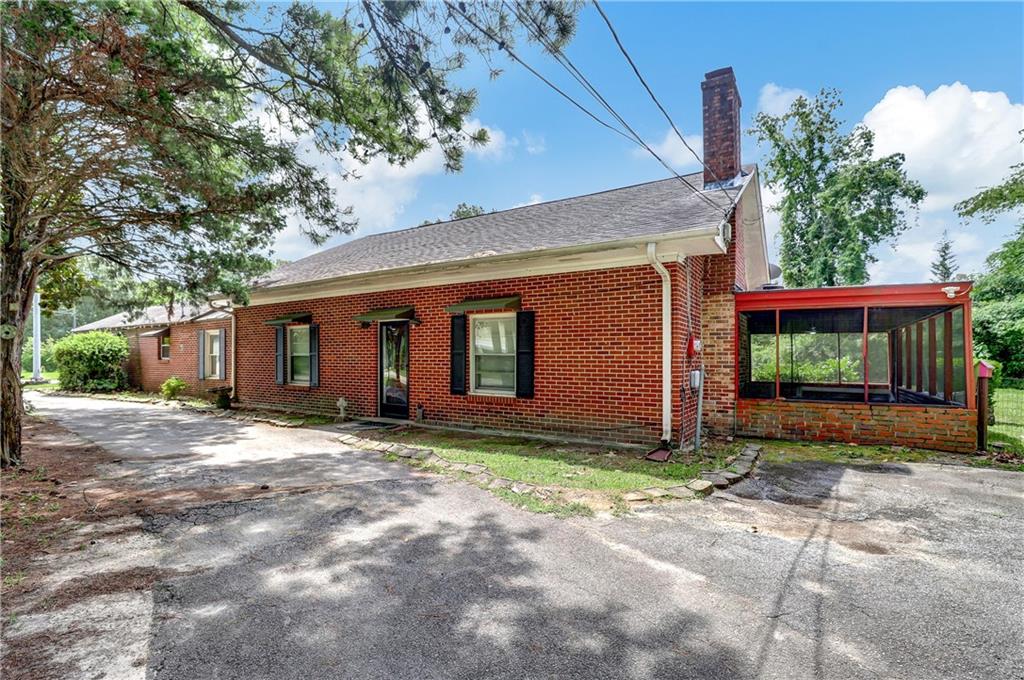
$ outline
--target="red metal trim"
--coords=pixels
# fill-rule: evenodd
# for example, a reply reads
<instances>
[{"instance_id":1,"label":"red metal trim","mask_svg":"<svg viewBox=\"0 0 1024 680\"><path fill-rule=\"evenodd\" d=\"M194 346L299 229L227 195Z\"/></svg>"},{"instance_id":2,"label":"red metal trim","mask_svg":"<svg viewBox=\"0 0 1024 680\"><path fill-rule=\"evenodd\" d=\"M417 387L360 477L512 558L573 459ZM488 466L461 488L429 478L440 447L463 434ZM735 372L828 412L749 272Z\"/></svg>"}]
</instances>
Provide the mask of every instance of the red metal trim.
<instances>
[{"instance_id":1,"label":"red metal trim","mask_svg":"<svg viewBox=\"0 0 1024 680\"><path fill-rule=\"evenodd\" d=\"M929 355L928 386L929 395L934 396L937 394L937 346L936 317L933 316L928 319Z\"/></svg>"},{"instance_id":2,"label":"red metal trim","mask_svg":"<svg viewBox=\"0 0 1024 680\"><path fill-rule=\"evenodd\" d=\"M916 350L913 355L916 372L913 383L916 390L923 393L925 390L925 322L919 322L914 325L913 334Z\"/></svg>"},{"instance_id":3,"label":"red metal trim","mask_svg":"<svg viewBox=\"0 0 1024 680\"><path fill-rule=\"evenodd\" d=\"M800 289L789 289L739 292L735 295L737 311L746 311L781 308L788 309L829 308L873 306L920 306L952 304L948 295L941 290L951 284L925 283L921 284L911 284ZM964 289L956 292L957 297L962 297L971 291L974 282L959 282Z\"/></svg>"},{"instance_id":4,"label":"red metal trim","mask_svg":"<svg viewBox=\"0 0 1024 680\"><path fill-rule=\"evenodd\" d=\"M863 310L862 354L862 363L864 387L864 403L869 403L869 370L868 347L868 308L864 305Z\"/></svg>"},{"instance_id":5,"label":"red metal trim","mask_svg":"<svg viewBox=\"0 0 1024 680\"><path fill-rule=\"evenodd\" d=\"M964 336L965 370L966 403L965 406L969 409L977 409L978 407L975 397L975 379L971 315L972 311L972 302L968 297L962 306L964 318L963 329Z\"/></svg>"},{"instance_id":6,"label":"red metal trim","mask_svg":"<svg viewBox=\"0 0 1024 680\"><path fill-rule=\"evenodd\" d=\"M952 402L953 390L953 331L952 312L944 312L943 336L944 344L944 399Z\"/></svg>"},{"instance_id":7,"label":"red metal trim","mask_svg":"<svg viewBox=\"0 0 1024 680\"><path fill-rule=\"evenodd\" d=\"M780 310L776 309L775 312L775 322L776 366L775 398L779 398L781 395L781 367L780 346L781 342L780 327Z\"/></svg>"}]
</instances>

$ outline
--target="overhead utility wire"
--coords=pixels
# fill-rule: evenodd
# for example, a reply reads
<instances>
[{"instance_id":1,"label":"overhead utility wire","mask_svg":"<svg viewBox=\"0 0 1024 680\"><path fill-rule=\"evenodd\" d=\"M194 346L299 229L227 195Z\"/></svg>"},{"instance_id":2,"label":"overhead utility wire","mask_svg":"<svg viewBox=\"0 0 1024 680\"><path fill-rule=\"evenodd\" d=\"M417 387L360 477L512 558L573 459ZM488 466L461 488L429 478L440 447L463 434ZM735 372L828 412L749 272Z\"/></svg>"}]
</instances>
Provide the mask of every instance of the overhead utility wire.
<instances>
[{"instance_id":1,"label":"overhead utility wire","mask_svg":"<svg viewBox=\"0 0 1024 680\"><path fill-rule=\"evenodd\" d=\"M715 203L688 182L663 160L630 129L634 136L631 136L600 118L525 62L503 41L499 39L478 23L464 11L451 2L446 0L445 4L451 11L461 16L478 31L494 42L514 60L572 104L598 123L632 142L636 143L643 147L650 153L673 175L689 187L693 192L716 210L723 210L720 206Z\"/></svg>"},{"instance_id":2,"label":"overhead utility wire","mask_svg":"<svg viewBox=\"0 0 1024 680\"><path fill-rule=\"evenodd\" d=\"M515 13L517 17L537 39L552 55L558 63L570 73L591 95L597 101L631 134L631 140L643 148L661 163L668 171L682 182L701 199L714 209L727 214L723 209L677 172L653 150L611 105L567 56L544 36L542 29L528 12L520 13L519 8L512 0L512 4L503 3ZM531 22L536 30L529 29Z\"/></svg>"},{"instance_id":3,"label":"overhead utility wire","mask_svg":"<svg viewBox=\"0 0 1024 680\"><path fill-rule=\"evenodd\" d=\"M621 41L612 23L597 0L592 0L595 7L603 19L619 49L631 67L636 76L650 97L664 116L679 139L685 147L694 157L714 178L717 182L722 183L721 179L705 162L686 140L666 110L655 95ZM734 199L723 186L719 186L730 202L730 206L734 204Z\"/></svg>"}]
</instances>

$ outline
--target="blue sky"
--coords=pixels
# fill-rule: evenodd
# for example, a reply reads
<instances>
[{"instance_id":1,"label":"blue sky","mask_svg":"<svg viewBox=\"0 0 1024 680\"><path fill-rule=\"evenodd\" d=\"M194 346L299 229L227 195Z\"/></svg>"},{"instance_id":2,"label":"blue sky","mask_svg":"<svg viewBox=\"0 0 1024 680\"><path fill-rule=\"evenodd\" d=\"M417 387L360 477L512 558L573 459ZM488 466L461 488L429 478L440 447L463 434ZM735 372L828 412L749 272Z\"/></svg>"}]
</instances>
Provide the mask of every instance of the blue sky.
<instances>
[{"instance_id":1,"label":"blue sky","mask_svg":"<svg viewBox=\"0 0 1024 680\"><path fill-rule=\"evenodd\" d=\"M1017 3L608 3L604 6L642 72L685 135L700 137L700 83L705 72L724 66L734 67L743 100L743 123L746 128L759 109L778 110L799 93L834 87L842 90L847 127L863 121L877 131L879 153L905 152L910 174L932 194L896 248L886 244L876 249L880 261L872 270L873 282L926 281L932 245L944 228L950 229L963 272L981 271L984 257L1011 233L1014 221L1007 217L993 225L961 224L950 208L953 203L1006 176L1010 164L1024 160L1016 131L1024 128L1024 5ZM430 151L403 169L374 162L357 182L337 182L340 202L351 203L361 221L355 236L416 225L425 219L443 218L462 200L495 210L666 177L665 169L621 138L598 126L519 66L508 61L501 77L492 81L478 60L459 76L460 83L478 89L480 102L472 118L492 132L491 145L468 155L462 174L444 174L438 154ZM657 144L679 171L694 171L696 163L667 138L668 126L639 85L592 6L586 6L567 54L650 144ZM559 66L536 48L522 43L518 50L526 60L588 104L592 103ZM293 260L315 250L290 228L278 241L278 255ZM758 162L761 151L750 136L744 138L744 162ZM771 233L778 223L769 215Z\"/></svg>"}]
</instances>

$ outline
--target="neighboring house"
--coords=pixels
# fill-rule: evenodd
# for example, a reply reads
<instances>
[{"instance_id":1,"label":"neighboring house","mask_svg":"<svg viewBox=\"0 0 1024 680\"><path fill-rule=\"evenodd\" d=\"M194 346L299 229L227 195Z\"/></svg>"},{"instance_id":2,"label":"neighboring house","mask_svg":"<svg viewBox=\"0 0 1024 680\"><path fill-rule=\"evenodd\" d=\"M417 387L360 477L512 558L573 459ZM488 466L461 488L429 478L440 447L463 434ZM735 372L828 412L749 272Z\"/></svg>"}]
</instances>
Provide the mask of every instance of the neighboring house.
<instances>
[{"instance_id":1,"label":"neighboring house","mask_svg":"<svg viewBox=\"0 0 1024 680\"><path fill-rule=\"evenodd\" d=\"M137 315L122 313L74 328L73 332L105 330L122 334L129 340L130 353L126 366L129 382L133 387L150 392L158 392L162 383L171 376L177 376L189 384L185 392L198 396L209 397L210 388L231 387L232 317L230 312L208 306L186 306L178 306L170 316L166 306L148 307Z\"/></svg>"}]
</instances>

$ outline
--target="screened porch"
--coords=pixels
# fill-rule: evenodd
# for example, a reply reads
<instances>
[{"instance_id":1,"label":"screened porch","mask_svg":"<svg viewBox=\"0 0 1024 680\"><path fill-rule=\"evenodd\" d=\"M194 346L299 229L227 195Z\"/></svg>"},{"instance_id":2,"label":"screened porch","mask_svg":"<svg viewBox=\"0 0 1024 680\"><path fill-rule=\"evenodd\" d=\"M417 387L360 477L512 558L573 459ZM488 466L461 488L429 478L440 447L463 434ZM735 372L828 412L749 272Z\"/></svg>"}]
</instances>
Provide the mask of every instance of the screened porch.
<instances>
[{"instance_id":1,"label":"screened porch","mask_svg":"<svg viewBox=\"0 0 1024 680\"><path fill-rule=\"evenodd\" d=\"M933 284L763 291L737 294L737 391L740 399L780 399L799 401L918 405L956 407L972 405L973 391L968 372L970 365L969 282Z\"/></svg>"}]
</instances>

